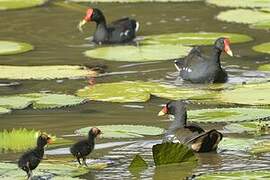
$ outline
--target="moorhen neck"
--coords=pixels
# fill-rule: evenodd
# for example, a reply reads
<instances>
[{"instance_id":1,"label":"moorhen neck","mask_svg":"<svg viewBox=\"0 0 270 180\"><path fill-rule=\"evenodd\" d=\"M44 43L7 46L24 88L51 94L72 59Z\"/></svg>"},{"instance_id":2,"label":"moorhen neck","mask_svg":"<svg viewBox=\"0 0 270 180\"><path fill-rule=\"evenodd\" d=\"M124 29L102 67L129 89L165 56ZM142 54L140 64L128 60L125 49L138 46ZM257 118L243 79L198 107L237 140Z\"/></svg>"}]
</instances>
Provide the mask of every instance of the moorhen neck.
<instances>
[{"instance_id":1,"label":"moorhen neck","mask_svg":"<svg viewBox=\"0 0 270 180\"><path fill-rule=\"evenodd\" d=\"M223 38L218 38L215 42L212 53L213 54L209 57L208 57L201 53L199 49L197 47L193 48L183 62L175 61L175 65L176 67L180 72L180 77L184 80L189 81L193 83L223 83L227 81L227 74L225 70L221 68L220 60L220 56L223 51L227 53L228 55L233 56L233 54L230 48L230 42L228 38L225 38L221 37Z\"/></svg>"},{"instance_id":2,"label":"moorhen neck","mask_svg":"<svg viewBox=\"0 0 270 180\"><path fill-rule=\"evenodd\" d=\"M186 109L185 104L183 101L177 100L179 101L171 101L166 104L159 113L158 115L161 116L166 114L174 116L174 120L171 124L168 130L165 134L165 140L175 141L183 143L189 146L193 151L198 152L209 152L215 150L216 150L218 144L221 140L223 136L221 133L214 129L213 129L209 131L205 132L205 130L198 125L196 124L187 124L187 113ZM190 131L188 135L183 135L185 130L186 130ZM177 132L181 132L179 137L176 136L180 133Z\"/></svg>"},{"instance_id":3,"label":"moorhen neck","mask_svg":"<svg viewBox=\"0 0 270 180\"><path fill-rule=\"evenodd\" d=\"M88 139L82 140L78 142L71 146L70 151L73 156L76 157L77 160L80 165L81 165L81 162L80 160L82 157L83 163L86 167L87 165L86 160L86 156L87 156L94 150L95 142L95 138L102 133L101 132L98 128L93 127L95 128L91 128L88 134Z\"/></svg>"},{"instance_id":4,"label":"moorhen neck","mask_svg":"<svg viewBox=\"0 0 270 180\"><path fill-rule=\"evenodd\" d=\"M136 35L135 35L139 28L139 24L136 20L128 18L123 18L113 22L109 25L107 25L105 17L101 11L102 10L100 10L96 8L90 8L86 10L86 15L83 20L79 23L78 27L82 32L82 26L87 23L87 22L92 21L96 22L96 29L94 33L93 40L95 43L100 44L107 44L122 43L126 43L130 42L134 39Z\"/></svg>"},{"instance_id":5,"label":"moorhen neck","mask_svg":"<svg viewBox=\"0 0 270 180\"><path fill-rule=\"evenodd\" d=\"M32 178L32 170L34 170L39 164L43 158L44 152L44 147L52 142L52 140L49 136L45 134L41 134L38 138L37 140L37 144L36 148L29 151L23 154L19 159L18 163L18 167L20 168L27 173L28 179L29 180Z\"/></svg>"}]
</instances>

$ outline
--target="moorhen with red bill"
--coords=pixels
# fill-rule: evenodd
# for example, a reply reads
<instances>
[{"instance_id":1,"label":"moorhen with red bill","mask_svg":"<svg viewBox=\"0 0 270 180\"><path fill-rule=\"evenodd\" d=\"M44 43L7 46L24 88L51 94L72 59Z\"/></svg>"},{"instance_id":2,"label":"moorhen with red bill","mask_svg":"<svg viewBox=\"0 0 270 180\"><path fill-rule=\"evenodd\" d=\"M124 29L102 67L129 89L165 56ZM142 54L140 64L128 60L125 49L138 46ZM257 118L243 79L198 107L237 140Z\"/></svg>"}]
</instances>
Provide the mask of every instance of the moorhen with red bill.
<instances>
[{"instance_id":1,"label":"moorhen with red bill","mask_svg":"<svg viewBox=\"0 0 270 180\"><path fill-rule=\"evenodd\" d=\"M217 39L214 44L212 56L208 57L201 53L199 49L197 47L193 48L186 58L185 58L183 62L177 61L175 61L175 65L178 70L179 72L180 70L180 77L184 80L189 81L193 83L222 83L226 82L228 77L226 71L221 67L220 60L220 56L222 52L223 51L227 53L228 55L233 56L233 54L230 48L230 42L228 38L226 38L222 37Z\"/></svg>"},{"instance_id":2,"label":"moorhen with red bill","mask_svg":"<svg viewBox=\"0 0 270 180\"><path fill-rule=\"evenodd\" d=\"M162 116L166 114L173 116L174 116L174 120L165 134L165 141L169 141L178 142L185 144L190 147L193 151L198 152L206 152L215 151L220 141L222 140L223 136L221 133L214 129L210 130L211 131L206 131L198 125L196 124L191 123L187 124L187 112L184 101L177 100L179 101L171 101L166 104L159 113L160 114L157 115ZM184 132L187 131L189 132Z\"/></svg>"},{"instance_id":3,"label":"moorhen with red bill","mask_svg":"<svg viewBox=\"0 0 270 180\"><path fill-rule=\"evenodd\" d=\"M93 43L94 42L98 44L109 44L122 43L126 43L130 42L134 39L139 28L139 24L136 20L128 18L128 17L117 20L113 22L109 25L106 24L106 20L104 15L103 15L102 11L96 8L90 8L86 10L86 15L83 20L79 23L78 27L82 32L82 26L86 24L88 22L92 21L96 22L96 29L94 33L93 39Z\"/></svg>"}]
</instances>

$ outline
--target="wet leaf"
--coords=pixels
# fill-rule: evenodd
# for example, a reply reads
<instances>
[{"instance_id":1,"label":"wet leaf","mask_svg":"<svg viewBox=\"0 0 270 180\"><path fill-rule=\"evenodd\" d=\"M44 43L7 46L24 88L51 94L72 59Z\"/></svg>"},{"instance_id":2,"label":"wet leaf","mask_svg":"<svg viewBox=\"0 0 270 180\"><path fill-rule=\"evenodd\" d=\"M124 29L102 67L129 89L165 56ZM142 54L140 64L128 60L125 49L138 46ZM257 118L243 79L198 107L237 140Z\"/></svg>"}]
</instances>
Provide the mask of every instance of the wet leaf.
<instances>
[{"instance_id":1,"label":"wet leaf","mask_svg":"<svg viewBox=\"0 0 270 180\"><path fill-rule=\"evenodd\" d=\"M206 174L196 177L196 179L201 180L214 180L218 179L227 180L235 180L252 179L269 179L270 175L270 172L268 171L257 171L251 170L253 171L238 171L224 172L220 172L216 173Z\"/></svg>"},{"instance_id":2,"label":"wet leaf","mask_svg":"<svg viewBox=\"0 0 270 180\"><path fill-rule=\"evenodd\" d=\"M192 48L180 45L146 45L144 46L120 46L104 47L98 48L91 50L85 51L85 55L92 58L109 60L114 61L125 61L129 62L150 61L161 61L180 58L184 57L188 54L191 49ZM162 51L162 53L159 52Z\"/></svg>"},{"instance_id":3,"label":"wet leaf","mask_svg":"<svg viewBox=\"0 0 270 180\"><path fill-rule=\"evenodd\" d=\"M252 122L248 122L236 123L228 124L223 128L231 133L244 133L260 135L263 134L269 134L270 132L270 128L268 123L266 122L268 121L263 122L259 122L256 121Z\"/></svg>"},{"instance_id":4,"label":"wet leaf","mask_svg":"<svg viewBox=\"0 0 270 180\"><path fill-rule=\"evenodd\" d=\"M138 154L137 153L131 162L128 168L129 170L140 169L145 169L149 166L148 165L144 159Z\"/></svg>"},{"instance_id":5,"label":"wet leaf","mask_svg":"<svg viewBox=\"0 0 270 180\"><path fill-rule=\"evenodd\" d=\"M267 0L236 0L238 1L232 0L228 0L224 1L218 0L206 0L207 3L212 4L223 7L236 7L247 8L264 7L270 7L269 1Z\"/></svg>"},{"instance_id":6,"label":"wet leaf","mask_svg":"<svg viewBox=\"0 0 270 180\"><path fill-rule=\"evenodd\" d=\"M198 32L196 33L176 33L157 35L145 36L143 41L140 43L145 44L171 44L196 45L213 45L216 39L221 37L225 37L229 38L232 43L236 43L247 42L253 40L250 36L239 34L229 33L225 33L205 32Z\"/></svg>"},{"instance_id":7,"label":"wet leaf","mask_svg":"<svg viewBox=\"0 0 270 180\"><path fill-rule=\"evenodd\" d=\"M102 126L95 126L98 128L102 131L103 135L102 133L101 137L106 138L140 138L146 136L155 136L163 134L165 130L162 128L149 126L137 125L106 125ZM75 131L76 134L83 135L87 136L89 131L92 128L90 127L85 127L87 128L82 128Z\"/></svg>"},{"instance_id":8,"label":"wet leaf","mask_svg":"<svg viewBox=\"0 0 270 180\"><path fill-rule=\"evenodd\" d=\"M268 96L269 92L270 83L268 82L269 83L251 84L247 84L243 85L235 86L233 90L226 90L221 92L218 97L217 97L219 101L227 103L241 104L256 105L269 105L270 103L270 96Z\"/></svg>"},{"instance_id":9,"label":"wet leaf","mask_svg":"<svg viewBox=\"0 0 270 180\"><path fill-rule=\"evenodd\" d=\"M254 46L252 49L258 52L266 53L270 54L270 42L266 43L265 43L258 45Z\"/></svg>"},{"instance_id":10,"label":"wet leaf","mask_svg":"<svg viewBox=\"0 0 270 180\"><path fill-rule=\"evenodd\" d=\"M19 42L5 41L0 41L0 55L9 55L21 53L29 51L34 49L35 48L31 45L26 43ZM0 11L1 9L1 3L2 3L0 0Z\"/></svg>"},{"instance_id":11,"label":"wet leaf","mask_svg":"<svg viewBox=\"0 0 270 180\"><path fill-rule=\"evenodd\" d=\"M270 140L264 140L259 142L258 142L253 145L250 150L250 152L254 154L269 153L270 151Z\"/></svg>"},{"instance_id":12,"label":"wet leaf","mask_svg":"<svg viewBox=\"0 0 270 180\"><path fill-rule=\"evenodd\" d=\"M266 30L270 29L270 20L266 20L268 21L262 21L252 24L250 27L257 29L266 29Z\"/></svg>"},{"instance_id":13,"label":"wet leaf","mask_svg":"<svg viewBox=\"0 0 270 180\"><path fill-rule=\"evenodd\" d=\"M189 121L198 122L205 122L203 123L210 122L237 122L254 120L270 118L270 109L247 108L218 108L216 109L208 109L192 110L188 112L188 117Z\"/></svg>"},{"instance_id":14,"label":"wet leaf","mask_svg":"<svg viewBox=\"0 0 270 180\"><path fill-rule=\"evenodd\" d=\"M237 9L233 10L230 10L224 11L218 14L217 19L224 21L231 22L249 24L253 24L265 21L270 21L270 13L260 11L245 9ZM268 3L269 5L269 2Z\"/></svg>"},{"instance_id":15,"label":"wet leaf","mask_svg":"<svg viewBox=\"0 0 270 180\"><path fill-rule=\"evenodd\" d=\"M6 114L11 112L11 110L6 108L0 107L0 116L2 114Z\"/></svg>"},{"instance_id":16,"label":"wet leaf","mask_svg":"<svg viewBox=\"0 0 270 180\"><path fill-rule=\"evenodd\" d=\"M27 80L31 79L40 80L63 79L64 78L75 79L87 77L91 77L96 76L96 72L88 69L86 67L82 66L61 65L39 66L10 66L0 65L0 69L1 73L0 75L0 79L14 79Z\"/></svg>"},{"instance_id":17,"label":"wet leaf","mask_svg":"<svg viewBox=\"0 0 270 180\"><path fill-rule=\"evenodd\" d=\"M166 142L167 143L158 144L153 146L152 149L154 161L156 166L164 165L169 164L185 162L189 161L192 162L196 163L197 160L195 156L193 151L183 144L178 143Z\"/></svg>"},{"instance_id":18,"label":"wet leaf","mask_svg":"<svg viewBox=\"0 0 270 180\"><path fill-rule=\"evenodd\" d=\"M70 0L68 1L75 2L102 2L100 3L109 2L114 2L127 3L131 3L146 2L186 2L199 1L203 1L201 0Z\"/></svg>"},{"instance_id":19,"label":"wet leaf","mask_svg":"<svg viewBox=\"0 0 270 180\"><path fill-rule=\"evenodd\" d=\"M220 143L219 142L218 150L227 151L241 151L248 152L254 143L255 141L255 139L239 138L232 138L224 137Z\"/></svg>"}]
</instances>

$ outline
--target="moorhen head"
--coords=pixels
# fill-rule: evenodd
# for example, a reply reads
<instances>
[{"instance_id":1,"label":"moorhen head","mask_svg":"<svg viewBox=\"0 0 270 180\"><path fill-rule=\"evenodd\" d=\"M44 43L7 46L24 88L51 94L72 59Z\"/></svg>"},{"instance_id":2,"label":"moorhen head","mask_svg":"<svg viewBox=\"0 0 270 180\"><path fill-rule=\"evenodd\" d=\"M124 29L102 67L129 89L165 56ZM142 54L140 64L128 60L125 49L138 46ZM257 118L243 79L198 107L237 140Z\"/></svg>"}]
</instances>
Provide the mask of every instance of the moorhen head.
<instances>
[{"instance_id":1,"label":"moorhen head","mask_svg":"<svg viewBox=\"0 0 270 180\"><path fill-rule=\"evenodd\" d=\"M52 138L51 138L46 134L44 133L40 135L37 140L37 144L36 148L33 149L28 151L22 155L19 159L18 163L18 167L20 168L27 173L27 179L31 180L30 179L32 178L32 170L34 170L39 164L43 158L44 152L44 148L47 144L51 144L52 142Z\"/></svg>"},{"instance_id":2,"label":"moorhen head","mask_svg":"<svg viewBox=\"0 0 270 180\"><path fill-rule=\"evenodd\" d=\"M91 21L96 23L96 29L93 36L93 42L97 43L98 44L107 44L122 43L126 43L130 42L134 39L136 35L134 34L138 31L139 25L139 24L136 20L128 18L123 18L115 21L108 25L106 24L106 20L104 15L103 15L102 11L96 8L88 8L85 16L78 26L79 30L82 31L82 28L86 23Z\"/></svg>"},{"instance_id":3,"label":"moorhen head","mask_svg":"<svg viewBox=\"0 0 270 180\"><path fill-rule=\"evenodd\" d=\"M227 38L222 37L220 38L219 38L215 41L214 46L216 48L221 51L223 51L230 56L233 56L233 54L230 48L230 40Z\"/></svg>"},{"instance_id":4,"label":"moorhen head","mask_svg":"<svg viewBox=\"0 0 270 180\"><path fill-rule=\"evenodd\" d=\"M79 141L71 146L70 151L73 156L76 157L77 160L80 165L81 165L81 162L80 160L82 157L83 163L86 167L87 165L86 160L86 156L87 156L94 150L95 142L95 138L102 134L102 133L98 128L94 127L90 129L88 133L88 139L86 139Z\"/></svg>"}]
</instances>

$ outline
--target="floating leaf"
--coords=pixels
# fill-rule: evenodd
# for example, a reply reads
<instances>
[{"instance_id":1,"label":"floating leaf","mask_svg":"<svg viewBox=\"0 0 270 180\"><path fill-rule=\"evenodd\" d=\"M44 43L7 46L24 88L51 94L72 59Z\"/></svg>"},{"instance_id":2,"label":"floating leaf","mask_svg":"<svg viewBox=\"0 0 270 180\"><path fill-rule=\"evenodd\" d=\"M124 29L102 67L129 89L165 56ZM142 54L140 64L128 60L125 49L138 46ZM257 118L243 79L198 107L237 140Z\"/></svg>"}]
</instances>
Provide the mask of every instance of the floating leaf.
<instances>
[{"instance_id":1,"label":"floating leaf","mask_svg":"<svg viewBox=\"0 0 270 180\"><path fill-rule=\"evenodd\" d=\"M238 171L222 172L207 174L206 174L196 177L196 179L201 180L214 180L218 179L227 180L235 180L252 179L269 179L270 177L270 172L268 171L257 171L251 170L253 171Z\"/></svg>"},{"instance_id":2,"label":"floating leaf","mask_svg":"<svg viewBox=\"0 0 270 180\"><path fill-rule=\"evenodd\" d=\"M31 45L26 43L19 42L5 41L0 41L0 55L9 55L21 53L29 51L34 49L35 48ZM0 2L0 11L1 9L1 0Z\"/></svg>"},{"instance_id":3,"label":"floating leaf","mask_svg":"<svg viewBox=\"0 0 270 180\"><path fill-rule=\"evenodd\" d=\"M268 123L267 122L258 122L256 121L252 122L248 122L236 123L228 124L223 128L231 133L240 133L257 134L269 134L270 132L270 128Z\"/></svg>"},{"instance_id":4,"label":"floating leaf","mask_svg":"<svg viewBox=\"0 0 270 180\"><path fill-rule=\"evenodd\" d=\"M222 139L222 140L219 144L218 148L219 150L234 151L241 151L248 152L250 148L251 148L255 141L254 139L240 138L228 138L226 137Z\"/></svg>"},{"instance_id":5,"label":"floating leaf","mask_svg":"<svg viewBox=\"0 0 270 180\"><path fill-rule=\"evenodd\" d=\"M218 0L206 0L206 2L212 4L223 7L239 7L246 8L263 7L270 7L269 1L267 0L236 0L238 1L232 0L228 0L224 1Z\"/></svg>"},{"instance_id":6,"label":"floating leaf","mask_svg":"<svg viewBox=\"0 0 270 180\"><path fill-rule=\"evenodd\" d=\"M250 27L257 29L266 29L266 30L270 29L270 20L266 20L268 21L262 21L252 24Z\"/></svg>"},{"instance_id":7,"label":"floating leaf","mask_svg":"<svg viewBox=\"0 0 270 180\"><path fill-rule=\"evenodd\" d=\"M42 163L34 170L33 174L34 178L32 179L41 179L42 176L42 179L78 179L76 178L71 178L87 173L87 169L83 168L79 168L75 166L61 163L53 164L46 163ZM3 179L25 179L26 173L22 170L18 168L17 164L9 163L0 163L0 178Z\"/></svg>"},{"instance_id":8,"label":"floating leaf","mask_svg":"<svg viewBox=\"0 0 270 180\"><path fill-rule=\"evenodd\" d=\"M161 61L180 58L184 57L188 54L191 49L192 48L180 45L156 45L134 46L130 46L125 45L127 46L121 46L103 47L86 51L85 55L92 58L103 59L114 61L126 61L130 62L147 61L154 61L156 60Z\"/></svg>"},{"instance_id":9,"label":"floating leaf","mask_svg":"<svg viewBox=\"0 0 270 180\"><path fill-rule=\"evenodd\" d=\"M145 169L149 166L148 165L144 159L138 154L137 153L131 162L128 168L130 170L141 169Z\"/></svg>"},{"instance_id":10,"label":"floating leaf","mask_svg":"<svg viewBox=\"0 0 270 180\"><path fill-rule=\"evenodd\" d=\"M203 1L201 0L70 0L68 1L75 2L100 2L102 3L107 2L111 3L112 2L129 3L147 2L188 2L199 1Z\"/></svg>"},{"instance_id":11,"label":"floating leaf","mask_svg":"<svg viewBox=\"0 0 270 180\"><path fill-rule=\"evenodd\" d=\"M105 125L103 126L97 126L102 132L103 133L101 137L106 138L140 138L144 136L144 135L149 136L154 136L163 134L164 131L166 131L162 128L149 126L137 125ZM76 134L80 134L87 136L89 131L92 128L90 127L85 127L87 128L82 128L75 131Z\"/></svg>"},{"instance_id":12,"label":"floating leaf","mask_svg":"<svg viewBox=\"0 0 270 180\"><path fill-rule=\"evenodd\" d=\"M194 164L197 160L193 152L193 151L183 144L177 143L167 142L165 143L154 145L152 149L154 161L156 166L158 166L168 164L178 163L190 161L194 161Z\"/></svg>"},{"instance_id":13,"label":"floating leaf","mask_svg":"<svg viewBox=\"0 0 270 180\"><path fill-rule=\"evenodd\" d=\"M173 33L169 34L155 35L145 36L143 41L141 42L144 44L171 44L196 45L213 45L216 39L220 38L221 37L225 37L229 38L232 43L238 43L251 41L253 39L249 36L240 34L230 33L226 33L206 32L198 32L196 33Z\"/></svg>"},{"instance_id":14,"label":"floating leaf","mask_svg":"<svg viewBox=\"0 0 270 180\"><path fill-rule=\"evenodd\" d=\"M24 109L32 104L32 100L34 99L31 98L18 95L14 95L12 96L0 96L0 107L2 107L12 109Z\"/></svg>"},{"instance_id":15,"label":"floating leaf","mask_svg":"<svg viewBox=\"0 0 270 180\"><path fill-rule=\"evenodd\" d=\"M270 151L270 140L263 140L263 141L255 143L252 147L251 146L250 152L254 154L269 153Z\"/></svg>"},{"instance_id":16,"label":"floating leaf","mask_svg":"<svg viewBox=\"0 0 270 180\"><path fill-rule=\"evenodd\" d=\"M198 122L237 122L255 120L260 119L264 119L270 118L270 109L247 108L246 108L219 108L215 109L208 109L192 110L188 112L188 117L189 121Z\"/></svg>"},{"instance_id":17,"label":"floating leaf","mask_svg":"<svg viewBox=\"0 0 270 180\"><path fill-rule=\"evenodd\" d=\"M270 42L266 43L264 43L253 47L252 49L258 52L266 53L270 54Z\"/></svg>"},{"instance_id":18,"label":"floating leaf","mask_svg":"<svg viewBox=\"0 0 270 180\"><path fill-rule=\"evenodd\" d=\"M269 105L270 103L270 96L266 95L269 94L270 83L262 83L260 84L248 84L236 86L235 87L233 90L228 90L222 91L218 97L219 100L226 103L242 104L255 105Z\"/></svg>"},{"instance_id":19,"label":"floating leaf","mask_svg":"<svg viewBox=\"0 0 270 180\"><path fill-rule=\"evenodd\" d=\"M0 116L2 114L6 114L11 112L11 110L6 108L0 107Z\"/></svg>"},{"instance_id":20,"label":"floating leaf","mask_svg":"<svg viewBox=\"0 0 270 180\"><path fill-rule=\"evenodd\" d=\"M222 12L218 14L217 19L224 21L231 22L241 23L248 24L253 24L265 21L270 21L270 13L263 12L254 10L242 9L238 9L234 10L229 10ZM269 2L268 3L269 5Z\"/></svg>"},{"instance_id":21,"label":"floating leaf","mask_svg":"<svg viewBox=\"0 0 270 180\"><path fill-rule=\"evenodd\" d=\"M270 71L270 64L264 64L266 65L262 65L258 67L258 70L263 71Z\"/></svg>"},{"instance_id":22,"label":"floating leaf","mask_svg":"<svg viewBox=\"0 0 270 180\"><path fill-rule=\"evenodd\" d=\"M0 65L0 79L15 79L26 80L31 79L40 80L61 79L66 78L75 79L87 77L92 76L96 76L96 72L90 70L83 66L60 65L59 66L55 65L45 66L10 66Z\"/></svg>"},{"instance_id":23,"label":"floating leaf","mask_svg":"<svg viewBox=\"0 0 270 180\"><path fill-rule=\"evenodd\" d=\"M123 82L95 84L96 85L78 90L77 95L81 97L87 98L91 100L99 101L118 102L145 102L149 100L151 95L163 98L172 99L207 99L212 98L216 93L205 90L196 89L196 93L194 93L194 90L189 88L185 88L161 84L152 82L132 81L121 81Z\"/></svg>"}]
</instances>

